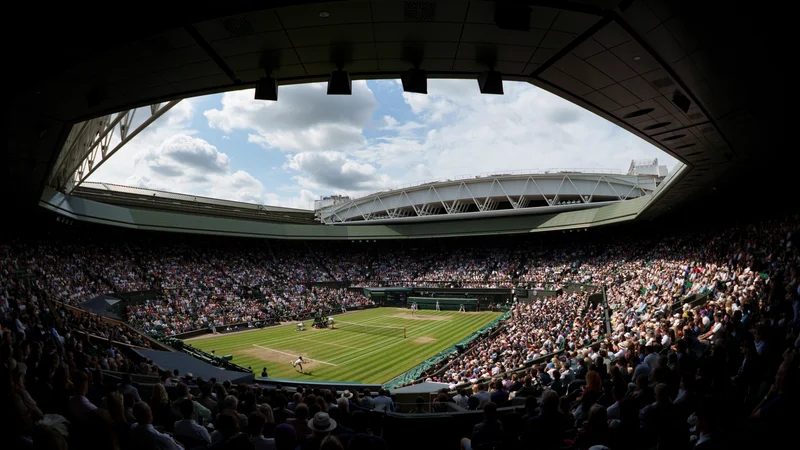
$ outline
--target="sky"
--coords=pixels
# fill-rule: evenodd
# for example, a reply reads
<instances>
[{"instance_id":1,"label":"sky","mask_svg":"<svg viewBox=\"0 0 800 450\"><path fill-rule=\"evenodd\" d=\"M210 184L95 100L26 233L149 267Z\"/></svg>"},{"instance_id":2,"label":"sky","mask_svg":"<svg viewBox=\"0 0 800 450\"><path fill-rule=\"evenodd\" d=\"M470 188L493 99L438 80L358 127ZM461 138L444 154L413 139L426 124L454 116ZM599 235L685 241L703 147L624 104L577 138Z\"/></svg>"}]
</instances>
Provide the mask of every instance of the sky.
<instances>
[{"instance_id":1,"label":"sky","mask_svg":"<svg viewBox=\"0 0 800 450\"><path fill-rule=\"evenodd\" d=\"M180 193L277 206L312 209L314 199L333 194L355 197L394 187L436 179L493 172L550 169L627 169L632 159L656 159L671 170L678 162L652 145L596 115L528 83L504 82L505 95L481 95L475 80L428 80L428 95L404 93L399 80L354 81L352 96L326 96L326 83L280 86L278 102L253 100L253 90L242 90L183 100L128 143L90 176L89 181L114 183ZM150 112L142 109L136 111L133 127L145 120Z\"/></svg>"}]
</instances>

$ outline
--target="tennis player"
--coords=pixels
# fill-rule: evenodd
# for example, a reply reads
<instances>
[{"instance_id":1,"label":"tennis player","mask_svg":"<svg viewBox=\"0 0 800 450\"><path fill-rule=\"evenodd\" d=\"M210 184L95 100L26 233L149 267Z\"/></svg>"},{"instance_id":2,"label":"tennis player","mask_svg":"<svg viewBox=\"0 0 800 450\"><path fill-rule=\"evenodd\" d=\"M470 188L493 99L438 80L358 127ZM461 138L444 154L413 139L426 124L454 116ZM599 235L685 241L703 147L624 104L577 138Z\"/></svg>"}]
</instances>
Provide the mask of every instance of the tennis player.
<instances>
[{"instance_id":1,"label":"tennis player","mask_svg":"<svg viewBox=\"0 0 800 450\"><path fill-rule=\"evenodd\" d=\"M298 356L298 359L292 363L293 367L295 368L299 367L299 369L300 373L304 373L302 365L304 361L302 356Z\"/></svg>"},{"instance_id":2,"label":"tennis player","mask_svg":"<svg viewBox=\"0 0 800 450\"><path fill-rule=\"evenodd\" d=\"M411 306L411 314L414 315L417 309L417 307L416 303L412 303Z\"/></svg>"},{"instance_id":3,"label":"tennis player","mask_svg":"<svg viewBox=\"0 0 800 450\"><path fill-rule=\"evenodd\" d=\"M439 301L436 301L436 311L441 311L440 308L440 306Z\"/></svg>"}]
</instances>

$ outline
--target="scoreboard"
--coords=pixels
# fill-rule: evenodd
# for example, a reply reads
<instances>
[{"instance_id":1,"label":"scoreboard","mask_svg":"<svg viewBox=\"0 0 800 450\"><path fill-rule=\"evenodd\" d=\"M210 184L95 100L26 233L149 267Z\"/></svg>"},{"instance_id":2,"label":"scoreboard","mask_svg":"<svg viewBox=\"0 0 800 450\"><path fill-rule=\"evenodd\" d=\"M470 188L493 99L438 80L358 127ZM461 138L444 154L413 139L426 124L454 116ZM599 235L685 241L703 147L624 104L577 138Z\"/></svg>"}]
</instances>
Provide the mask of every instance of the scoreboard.
<instances>
[{"instance_id":1,"label":"scoreboard","mask_svg":"<svg viewBox=\"0 0 800 450\"><path fill-rule=\"evenodd\" d=\"M405 305L408 297L411 292L410 288L408 291L394 290L389 290L385 291L386 298L385 303L388 305Z\"/></svg>"}]
</instances>

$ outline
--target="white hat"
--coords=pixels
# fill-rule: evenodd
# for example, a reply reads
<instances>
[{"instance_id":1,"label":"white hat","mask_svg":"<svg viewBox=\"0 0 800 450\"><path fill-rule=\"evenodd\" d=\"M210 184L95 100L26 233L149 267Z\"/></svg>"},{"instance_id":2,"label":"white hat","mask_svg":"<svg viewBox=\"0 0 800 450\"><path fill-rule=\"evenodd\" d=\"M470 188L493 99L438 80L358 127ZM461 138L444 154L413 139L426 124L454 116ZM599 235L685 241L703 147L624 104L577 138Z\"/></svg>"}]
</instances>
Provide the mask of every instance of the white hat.
<instances>
[{"instance_id":1,"label":"white hat","mask_svg":"<svg viewBox=\"0 0 800 450\"><path fill-rule=\"evenodd\" d=\"M317 412L313 418L308 420L308 425L312 430L320 432L327 432L332 430L336 428L337 424L335 420L330 418L328 414L324 412Z\"/></svg>"},{"instance_id":2,"label":"white hat","mask_svg":"<svg viewBox=\"0 0 800 450\"><path fill-rule=\"evenodd\" d=\"M345 390L342 394L341 397L347 399L349 399L353 397L353 395L349 390Z\"/></svg>"}]
</instances>

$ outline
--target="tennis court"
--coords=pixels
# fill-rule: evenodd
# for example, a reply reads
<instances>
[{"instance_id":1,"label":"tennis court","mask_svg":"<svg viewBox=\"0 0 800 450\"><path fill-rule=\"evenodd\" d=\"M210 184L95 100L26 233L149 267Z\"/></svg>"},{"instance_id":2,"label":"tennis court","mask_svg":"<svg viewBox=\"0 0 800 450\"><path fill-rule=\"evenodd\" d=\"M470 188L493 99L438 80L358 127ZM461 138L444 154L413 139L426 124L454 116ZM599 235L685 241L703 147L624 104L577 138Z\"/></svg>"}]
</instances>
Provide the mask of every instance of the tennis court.
<instances>
[{"instance_id":1,"label":"tennis court","mask_svg":"<svg viewBox=\"0 0 800 450\"><path fill-rule=\"evenodd\" d=\"M186 341L192 345L207 352L215 351L218 356L233 354L233 362L245 367L251 367L257 377L265 366L270 377L298 379L313 381L347 381L367 383L384 383L403 373L450 346L497 318L501 314L491 312L419 311L413 317L408 309L392 308L377 308L334 316L336 323L335 329L311 329L312 320L305 321L305 331L296 331L294 323L256 330L216 336L208 335ZM290 364L299 356L307 360L302 374Z\"/></svg>"}]
</instances>

